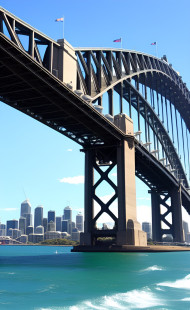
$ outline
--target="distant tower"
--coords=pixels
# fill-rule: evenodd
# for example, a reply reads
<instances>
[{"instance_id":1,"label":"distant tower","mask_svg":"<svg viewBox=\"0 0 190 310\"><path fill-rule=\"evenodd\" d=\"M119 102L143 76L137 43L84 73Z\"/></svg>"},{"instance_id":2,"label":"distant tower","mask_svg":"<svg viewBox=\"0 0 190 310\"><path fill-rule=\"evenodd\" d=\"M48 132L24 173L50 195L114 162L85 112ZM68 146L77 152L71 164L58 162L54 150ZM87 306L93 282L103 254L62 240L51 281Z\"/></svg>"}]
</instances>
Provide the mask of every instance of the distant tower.
<instances>
[{"instance_id":1,"label":"distant tower","mask_svg":"<svg viewBox=\"0 0 190 310\"><path fill-rule=\"evenodd\" d=\"M60 231L64 232L67 232L68 234L68 220L63 220L62 223L62 230Z\"/></svg>"},{"instance_id":2,"label":"distant tower","mask_svg":"<svg viewBox=\"0 0 190 310\"><path fill-rule=\"evenodd\" d=\"M18 229L18 220L8 220L7 223L6 227L7 229L7 237L9 234L9 229Z\"/></svg>"},{"instance_id":3,"label":"distant tower","mask_svg":"<svg viewBox=\"0 0 190 310\"><path fill-rule=\"evenodd\" d=\"M184 221L183 220L183 225L182 223L184 232L185 241L188 242L189 237L188 236L189 230L188 223Z\"/></svg>"},{"instance_id":4,"label":"distant tower","mask_svg":"<svg viewBox=\"0 0 190 310\"><path fill-rule=\"evenodd\" d=\"M43 206L39 206L35 208L34 213L34 228L36 228L38 226L42 226L43 224Z\"/></svg>"},{"instance_id":5,"label":"distant tower","mask_svg":"<svg viewBox=\"0 0 190 310\"><path fill-rule=\"evenodd\" d=\"M62 219L60 215L59 217L56 217L56 231L60 231L61 232L62 227L61 223Z\"/></svg>"},{"instance_id":6,"label":"distant tower","mask_svg":"<svg viewBox=\"0 0 190 310\"><path fill-rule=\"evenodd\" d=\"M79 212L76 216L76 228L78 228L78 231L83 232L84 228L83 216L82 213Z\"/></svg>"},{"instance_id":7,"label":"distant tower","mask_svg":"<svg viewBox=\"0 0 190 310\"><path fill-rule=\"evenodd\" d=\"M70 220L72 223L72 209L68 206L64 208L64 220Z\"/></svg>"},{"instance_id":8,"label":"distant tower","mask_svg":"<svg viewBox=\"0 0 190 310\"><path fill-rule=\"evenodd\" d=\"M26 227L31 226L33 225L32 214L26 213L28 214L24 214L24 216L26 219Z\"/></svg>"},{"instance_id":9,"label":"distant tower","mask_svg":"<svg viewBox=\"0 0 190 310\"><path fill-rule=\"evenodd\" d=\"M151 224L148 222L143 222L142 225L142 230L147 233L147 240L152 237L151 230Z\"/></svg>"},{"instance_id":10,"label":"distant tower","mask_svg":"<svg viewBox=\"0 0 190 310\"><path fill-rule=\"evenodd\" d=\"M48 210L48 224L51 220L52 221L55 223L55 211L50 210L49 212Z\"/></svg>"},{"instance_id":11,"label":"distant tower","mask_svg":"<svg viewBox=\"0 0 190 310\"><path fill-rule=\"evenodd\" d=\"M20 230L22 235L25 235L26 233L26 218L25 217L21 217L19 220L19 230Z\"/></svg>"},{"instance_id":12,"label":"distant tower","mask_svg":"<svg viewBox=\"0 0 190 310\"><path fill-rule=\"evenodd\" d=\"M21 211L20 216L22 217L26 217L23 215L27 214L31 214L31 205L29 201L30 200L25 200L25 201L21 203Z\"/></svg>"},{"instance_id":13,"label":"distant tower","mask_svg":"<svg viewBox=\"0 0 190 310\"><path fill-rule=\"evenodd\" d=\"M47 231L47 224L48 226L47 218L43 218L43 221L44 233Z\"/></svg>"},{"instance_id":14,"label":"distant tower","mask_svg":"<svg viewBox=\"0 0 190 310\"><path fill-rule=\"evenodd\" d=\"M72 209L68 206L64 208L64 213L63 217L65 221L66 219L68 222L68 231L67 231L71 236L72 230Z\"/></svg>"}]
</instances>

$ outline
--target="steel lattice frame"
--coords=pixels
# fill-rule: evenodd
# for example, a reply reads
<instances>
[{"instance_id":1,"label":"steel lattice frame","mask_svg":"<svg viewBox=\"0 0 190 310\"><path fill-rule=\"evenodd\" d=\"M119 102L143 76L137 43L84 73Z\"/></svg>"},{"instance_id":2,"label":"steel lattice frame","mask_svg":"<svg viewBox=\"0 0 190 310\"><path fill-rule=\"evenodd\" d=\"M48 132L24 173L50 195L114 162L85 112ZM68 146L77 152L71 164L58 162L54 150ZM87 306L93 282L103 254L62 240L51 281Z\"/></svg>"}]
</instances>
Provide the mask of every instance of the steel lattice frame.
<instances>
[{"instance_id":1,"label":"steel lattice frame","mask_svg":"<svg viewBox=\"0 0 190 310\"><path fill-rule=\"evenodd\" d=\"M0 7L0 77L1 81L0 90L0 100L19 110L58 131L86 148L94 147L115 146L126 137L124 133L86 102L59 80L58 66L55 57L57 50L61 47L58 43L51 39L5 10ZM102 102L102 95L108 91L109 103L109 113L113 115L113 89L120 94L120 113L123 109L122 97L126 99L138 112L145 119L146 123L152 130L163 147L169 163L175 171L175 175L166 169L142 144L135 140L136 150L136 174L152 189L159 191L160 187L158 180L160 174L166 185L168 180L176 186L182 178L184 182L182 189L184 204L190 213L189 200L189 195L185 187L188 187L187 178L174 146L162 122L148 102L147 89L154 91L166 100L170 100L183 119L189 133L190 127L190 95L189 91L176 71L168 64L167 59L161 59L139 52L108 49L75 49L78 60L77 82L78 88L83 90L84 94L90 95L93 103L98 100L100 106ZM28 47L24 48L21 37L28 38ZM46 50L42 59L39 46L43 46ZM139 91L139 84L144 86L144 95Z\"/></svg>"}]
</instances>

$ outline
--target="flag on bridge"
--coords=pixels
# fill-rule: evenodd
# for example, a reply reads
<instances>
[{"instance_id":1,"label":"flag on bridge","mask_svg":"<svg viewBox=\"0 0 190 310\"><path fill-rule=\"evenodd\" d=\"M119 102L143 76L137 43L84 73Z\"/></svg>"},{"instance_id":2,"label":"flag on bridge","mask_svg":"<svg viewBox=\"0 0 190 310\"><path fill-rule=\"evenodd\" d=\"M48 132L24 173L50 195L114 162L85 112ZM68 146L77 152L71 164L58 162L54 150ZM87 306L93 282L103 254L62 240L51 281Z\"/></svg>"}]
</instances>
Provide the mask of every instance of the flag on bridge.
<instances>
[{"instance_id":1,"label":"flag on bridge","mask_svg":"<svg viewBox=\"0 0 190 310\"><path fill-rule=\"evenodd\" d=\"M112 42L121 42L121 38L120 39L116 39Z\"/></svg>"},{"instance_id":2,"label":"flag on bridge","mask_svg":"<svg viewBox=\"0 0 190 310\"><path fill-rule=\"evenodd\" d=\"M62 23L64 20L64 18L62 17L55 20L57 22L61 21Z\"/></svg>"},{"instance_id":3,"label":"flag on bridge","mask_svg":"<svg viewBox=\"0 0 190 310\"><path fill-rule=\"evenodd\" d=\"M156 45L157 43L158 42L155 42L151 43L151 45Z\"/></svg>"}]
</instances>

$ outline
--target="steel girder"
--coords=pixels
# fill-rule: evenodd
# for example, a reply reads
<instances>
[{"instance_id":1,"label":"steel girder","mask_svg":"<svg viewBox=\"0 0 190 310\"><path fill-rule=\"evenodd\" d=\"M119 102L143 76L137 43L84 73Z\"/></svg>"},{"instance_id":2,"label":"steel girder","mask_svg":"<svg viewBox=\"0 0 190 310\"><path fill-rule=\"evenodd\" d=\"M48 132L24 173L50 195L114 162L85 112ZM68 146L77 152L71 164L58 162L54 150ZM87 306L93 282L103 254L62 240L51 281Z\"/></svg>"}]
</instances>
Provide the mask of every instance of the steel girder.
<instances>
[{"instance_id":1,"label":"steel girder","mask_svg":"<svg viewBox=\"0 0 190 310\"><path fill-rule=\"evenodd\" d=\"M153 76L156 72L159 76L159 85L156 83L157 79L146 79L146 85L160 93L162 92L162 87L166 88L166 98L170 98L170 95L175 96L175 100L174 104L183 118L189 131L190 131L190 93L185 83L184 84L181 77L166 60L157 58L153 56L134 51L110 49L82 48L84 49L76 49L76 53L78 57L79 65L80 69L78 71L78 87L82 89L86 93L91 96L93 101L102 96L106 92L125 80L138 77L142 77L141 82L143 84L145 80L143 75L147 75L149 72Z\"/></svg>"},{"instance_id":2,"label":"steel girder","mask_svg":"<svg viewBox=\"0 0 190 310\"><path fill-rule=\"evenodd\" d=\"M97 145L102 146L115 145L125 138L125 134L101 115L90 105L76 95L64 84L58 80L56 63L53 56L55 51L60 45L0 7L0 69L1 74L0 78L1 82L0 89L0 100L19 110L65 135L76 142L86 147ZM112 90L114 86L129 78L152 74L155 72L162 75L164 83L168 82L172 82L178 92L179 96L188 112L189 106L185 103L189 102L189 92L186 86L176 72L166 62L145 54L127 51L124 53L118 50L103 50L97 49L95 56L91 49L80 52L80 60L78 66L78 86L82 85L84 92L89 93L89 90L93 91L92 81L96 88L96 96L94 100L99 97L108 89ZM22 34L29 38L29 49L23 47L19 38ZM185 203L189 208L189 196L185 189L182 189ZM46 51L42 60L39 49L36 49L41 45L46 46ZM163 174L176 181L166 169L163 169ZM5 25L9 34L9 39L3 33ZM161 163L156 163L155 158L151 165L162 167ZM85 78L81 69L81 62L85 68ZM183 113L186 117L187 122L189 119L189 113ZM151 154L145 154L146 158L152 158ZM88 53L87 61L85 60L84 53ZM150 184L154 183L149 174ZM97 72L93 72L95 64L97 68ZM122 73L123 67L128 75ZM151 88L156 86L151 82ZM91 64L91 59L93 59L94 65ZM142 146L140 153L144 152ZM110 62L114 64L112 69ZM138 148L136 153L140 154ZM151 81L147 79L147 84Z\"/></svg>"}]
</instances>

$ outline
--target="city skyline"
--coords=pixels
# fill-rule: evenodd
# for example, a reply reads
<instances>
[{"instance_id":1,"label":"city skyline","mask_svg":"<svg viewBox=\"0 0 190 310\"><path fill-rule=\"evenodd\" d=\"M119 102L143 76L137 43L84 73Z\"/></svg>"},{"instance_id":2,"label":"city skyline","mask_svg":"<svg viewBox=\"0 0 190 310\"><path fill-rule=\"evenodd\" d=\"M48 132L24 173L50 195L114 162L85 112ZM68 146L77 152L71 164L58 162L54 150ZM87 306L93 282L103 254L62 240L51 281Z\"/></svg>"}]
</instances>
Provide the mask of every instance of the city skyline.
<instances>
[{"instance_id":1,"label":"city skyline","mask_svg":"<svg viewBox=\"0 0 190 310\"><path fill-rule=\"evenodd\" d=\"M39 205L44 205L44 212L55 208L57 215L67 204L72 205L73 213L84 212L84 154L80 152L81 147L60 134L6 105L1 102L0 107L0 137L2 142L1 165L1 175L0 184L2 192L0 198L0 220L3 224L8 218L18 217L20 202L29 197L33 211ZM187 68L189 63L188 55L189 43L186 42L186 50L183 54L183 57L179 57L184 40L187 26L184 15L188 14L179 8L175 1L172 8L167 2L161 1L167 11L171 10L179 22L172 25L172 32L168 26L168 13L162 23L158 25L155 21L161 12L161 8L152 16L149 11L140 4L139 17L131 30L131 36L126 30L132 27L132 17L128 16L127 20L123 19L126 6L129 11L134 7L131 3L126 4L122 3L123 7L120 18L116 16L108 32L103 26L101 22L97 25L90 21L100 13L96 6L90 17L88 13L89 2L84 1L83 5L84 13L82 12L80 3L72 2L64 4L58 0L54 6L51 1L46 1L46 6L34 0L31 10L28 10L28 4L21 0L16 6L12 3L2 0L1 5L12 13L27 22L55 40L62 38L62 24L54 22L55 18L59 18L60 12L64 12L65 22L65 39L74 46L100 46L120 48L119 44L112 41L122 36L123 48L140 50L149 54L155 54L155 47L150 45L154 41L158 42L158 56L167 55L168 59L182 76L185 83L190 86L190 80ZM150 199L147 187L137 179L137 215L140 222L151 220ZM102 190L101 195L102 199L106 200L110 194L106 190ZM142 13L148 22L144 24L140 23ZM112 180L116 181L116 172L112 171ZM109 19L102 11L104 22ZM100 4L104 7L109 3L106 1ZM186 6L190 7L188 1L183 1ZM44 13L42 17L39 9L43 9ZM180 28L183 35L179 36ZM114 12L112 4L111 12ZM88 22L89 27L85 27ZM96 32L96 36L91 35ZM74 5L75 10L71 9ZM151 4L150 0L146 2ZM183 20L180 15L183 14Z\"/></svg>"}]
</instances>

